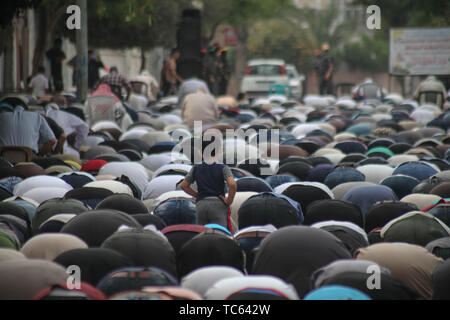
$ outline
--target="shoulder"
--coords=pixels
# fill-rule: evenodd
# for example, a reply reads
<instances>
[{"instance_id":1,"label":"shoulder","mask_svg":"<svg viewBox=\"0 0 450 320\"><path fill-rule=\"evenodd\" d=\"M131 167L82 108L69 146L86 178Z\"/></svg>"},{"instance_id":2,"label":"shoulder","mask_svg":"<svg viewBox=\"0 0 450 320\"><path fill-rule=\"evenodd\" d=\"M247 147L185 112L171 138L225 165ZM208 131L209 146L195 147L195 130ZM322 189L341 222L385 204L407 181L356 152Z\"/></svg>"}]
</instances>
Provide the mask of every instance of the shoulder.
<instances>
[{"instance_id":1,"label":"shoulder","mask_svg":"<svg viewBox=\"0 0 450 320\"><path fill-rule=\"evenodd\" d=\"M202 164L195 164L192 168L190 172L192 172L192 176L193 175L195 176L197 172L202 169Z\"/></svg>"},{"instance_id":2,"label":"shoulder","mask_svg":"<svg viewBox=\"0 0 450 320\"><path fill-rule=\"evenodd\" d=\"M225 179L228 179L229 177L233 177L232 171L231 170L229 166L225 165L223 165L223 167L222 171Z\"/></svg>"}]
</instances>

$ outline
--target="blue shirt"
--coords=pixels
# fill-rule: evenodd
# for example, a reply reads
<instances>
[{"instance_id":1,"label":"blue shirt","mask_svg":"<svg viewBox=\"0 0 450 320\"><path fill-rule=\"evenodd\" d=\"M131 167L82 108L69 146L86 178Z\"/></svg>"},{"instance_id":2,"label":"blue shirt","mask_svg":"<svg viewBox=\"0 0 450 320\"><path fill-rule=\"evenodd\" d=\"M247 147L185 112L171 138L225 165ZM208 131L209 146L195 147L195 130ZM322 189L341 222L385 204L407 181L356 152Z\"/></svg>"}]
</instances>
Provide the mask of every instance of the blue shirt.
<instances>
[{"instance_id":1,"label":"blue shirt","mask_svg":"<svg viewBox=\"0 0 450 320\"><path fill-rule=\"evenodd\" d=\"M19 106L15 108L13 112L0 112L0 146L18 146L29 147L36 153L38 153L39 147L39 143L45 143L55 138L53 133L46 120L37 112L26 111L21 107Z\"/></svg>"}]
</instances>

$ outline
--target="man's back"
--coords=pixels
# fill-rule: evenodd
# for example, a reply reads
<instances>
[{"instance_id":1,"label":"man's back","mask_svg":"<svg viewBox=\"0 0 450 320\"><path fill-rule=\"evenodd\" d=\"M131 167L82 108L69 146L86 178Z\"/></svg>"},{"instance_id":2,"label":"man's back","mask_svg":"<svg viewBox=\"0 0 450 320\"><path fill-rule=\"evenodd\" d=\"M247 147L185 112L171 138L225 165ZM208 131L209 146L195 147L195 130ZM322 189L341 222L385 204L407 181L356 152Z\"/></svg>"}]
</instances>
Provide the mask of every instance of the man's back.
<instances>
[{"instance_id":1,"label":"man's back","mask_svg":"<svg viewBox=\"0 0 450 320\"><path fill-rule=\"evenodd\" d=\"M32 88L32 94L37 97L40 98L46 95L46 90L49 88L48 83L48 79L42 74L38 74L32 79L29 85L30 88Z\"/></svg>"},{"instance_id":2,"label":"man's back","mask_svg":"<svg viewBox=\"0 0 450 320\"><path fill-rule=\"evenodd\" d=\"M207 84L202 80L194 78L186 80L185 80L181 86L178 92L178 105L182 107L185 98L188 94L197 92L200 87L204 89L206 93L210 93Z\"/></svg>"},{"instance_id":3,"label":"man's back","mask_svg":"<svg viewBox=\"0 0 450 320\"><path fill-rule=\"evenodd\" d=\"M195 121L201 121L205 124L209 123L213 123L217 121L219 117L219 113L217 105L215 99L209 94L203 92L201 90L190 94L185 97L182 107L182 117L184 121L189 127L193 127Z\"/></svg>"},{"instance_id":4,"label":"man's back","mask_svg":"<svg viewBox=\"0 0 450 320\"><path fill-rule=\"evenodd\" d=\"M441 92L446 93L446 91L445 87L442 82L438 80L434 77L430 77L423 81L419 84L418 91L418 93L425 91L437 91Z\"/></svg>"},{"instance_id":5,"label":"man's back","mask_svg":"<svg viewBox=\"0 0 450 320\"><path fill-rule=\"evenodd\" d=\"M28 147L37 153L39 148L37 143L41 142L44 143L55 138L55 137L49 126L43 117L39 113L26 111L21 107L16 107L13 112L0 112L0 123L3 123L0 127L0 146L23 146Z\"/></svg>"},{"instance_id":6,"label":"man's back","mask_svg":"<svg viewBox=\"0 0 450 320\"><path fill-rule=\"evenodd\" d=\"M201 200L207 197L217 197L220 195L225 196L225 189L224 191L225 184L225 177L227 176L224 172L225 168L229 169L223 164L212 163L214 164L201 163L194 166L193 175L193 179L197 182L197 186L199 194L197 201Z\"/></svg>"},{"instance_id":7,"label":"man's back","mask_svg":"<svg viewBox=\"0 0 450 320\"><path fill-rule=\"evenodd\" d=\"M89 127L87 123L82 120L78 117L72 114L62 110L54 109L51 107L46 107L46 116L52 119L69 135L75 131L78 133L76 136L74 145L78 150L88 135L89 131Z\"/></svg>"},{"instance_id":8,"label":"man's back","mask_svg":"<svg viewBox=\"0 0 450 320\"><path fill-rule=\"evenodd\" d=\"M428 102L433 103L440 104L440 105L444 103L447 96L447 92L445 87L442 82L437 79L433 76L429 76L429 77L420 83L416 90L414 94L415 99L420 99L419 103L423 104ZM431 98L424 95L420 96L421 94L427 92L442 93L442 97L433 96Z\"/></svg>"},{"instance_id":9,"label":"man's back","mask_svg":"<svg viewBox=\"0 0 450 320\"><path fill-rule=\"evenodd\" d=\"M107 84L109 85L113 93L117 95L120 99L122 97L121 90L122 87L124 87L128 90L130 90L130 86L126 78L117 72L112 72L107 75L101 78L100 83Z\"/></svg>"}]
</instances>

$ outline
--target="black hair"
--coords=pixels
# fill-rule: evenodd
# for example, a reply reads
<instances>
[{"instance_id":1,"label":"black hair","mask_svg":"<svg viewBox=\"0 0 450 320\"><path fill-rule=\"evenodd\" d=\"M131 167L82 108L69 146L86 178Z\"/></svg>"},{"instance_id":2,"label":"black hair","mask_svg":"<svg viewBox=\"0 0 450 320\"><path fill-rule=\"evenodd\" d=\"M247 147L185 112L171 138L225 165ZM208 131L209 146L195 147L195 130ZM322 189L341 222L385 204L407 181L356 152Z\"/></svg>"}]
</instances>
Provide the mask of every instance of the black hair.
<instances>
[{"instance_id":1,"label":"black hair","mask_svg":"<svg viewBox=\"0 0 450 320\"><path fill-rule=\"evenodd\" d=\"M41 65L41 66L38 67L37 70L38 73L45 73L45 67Z\"/></svg>"}]
</instances>

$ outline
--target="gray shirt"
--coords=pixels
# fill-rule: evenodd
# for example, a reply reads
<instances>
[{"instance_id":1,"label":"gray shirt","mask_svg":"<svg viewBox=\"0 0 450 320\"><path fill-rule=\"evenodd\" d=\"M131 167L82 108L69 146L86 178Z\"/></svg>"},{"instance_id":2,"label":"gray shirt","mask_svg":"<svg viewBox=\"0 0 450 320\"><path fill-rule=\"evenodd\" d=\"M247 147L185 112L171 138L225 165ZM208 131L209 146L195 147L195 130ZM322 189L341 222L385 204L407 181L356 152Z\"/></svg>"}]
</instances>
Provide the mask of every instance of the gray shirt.
<instances>
[{"instance_id":1,"label":"gray shirt","mask_svg":"<svg viewBox=\"0 0 450 320\"><path fill-rule=\"evenodd\" d=\"M180 108L183 104L185 98L188 94L197 92L199 88L201 88L205 89L206 93L209 93L209 90L207 84L202 80L194 78L184 81L180 88L178 92L178 105Z\"/></svg>"},{"instance_id":2,"label":"gray shirt","mask_svg":"<svg viewBox=\"0 0 450 320\"><path fill-rule=\"evenodd\" d=\"M46 90L49 89L48 83L48 79L42 74L37 74L31 81L29 85L33 90L32 92L34 96L38 97L38 98L42 97L46 95Z\"/></svg>"},{"instance_id":3,"label":"gray shirt","mask_svg":"<svg viewBox=\"0 0 450 320\"><path fill-rule=\"evenodd\" d=\"M21 106L15 108L13 112L0 112L0 146L22 146L31 148L37 154L39 149L38 143L45 143L56 138L45 119L37 112L25 111Z\"/></svg>"}]
</instances>

